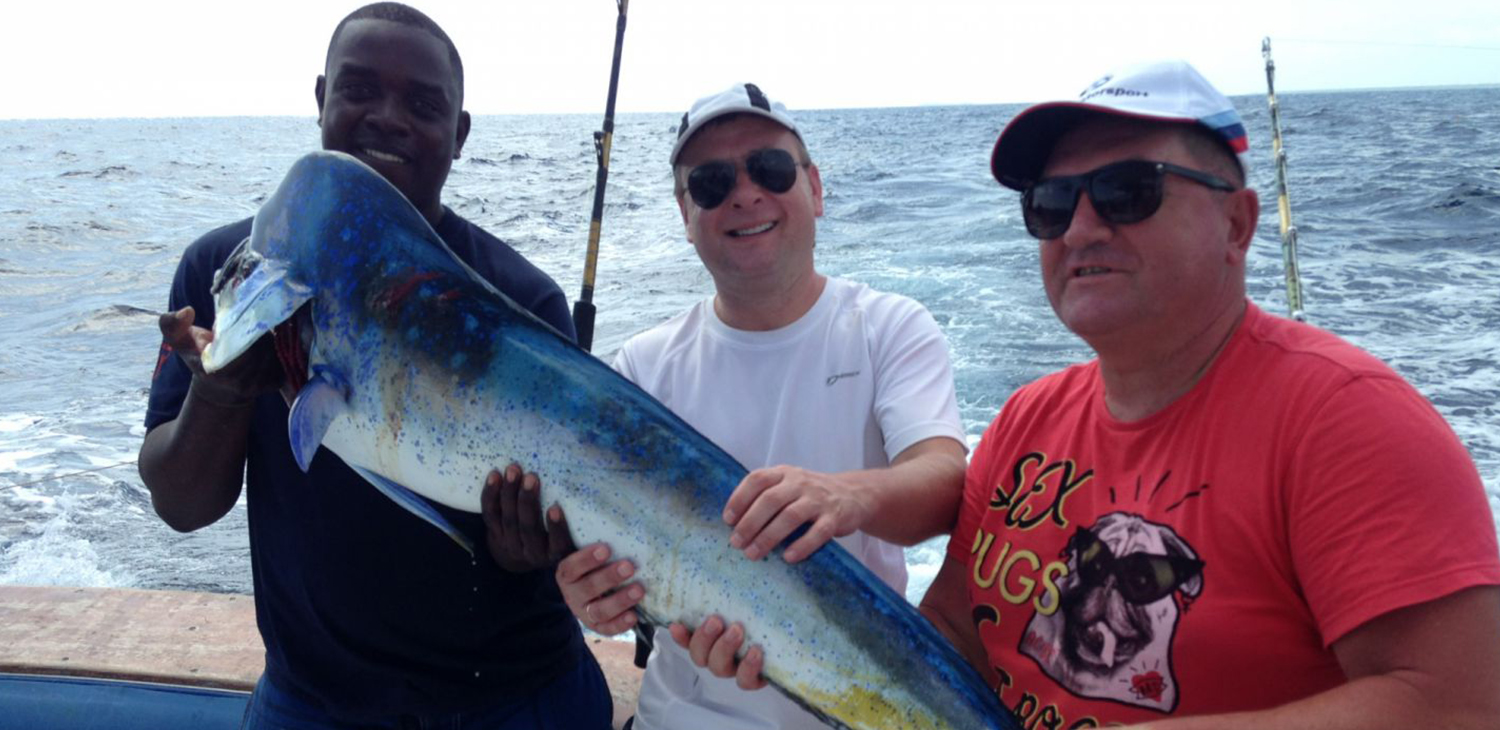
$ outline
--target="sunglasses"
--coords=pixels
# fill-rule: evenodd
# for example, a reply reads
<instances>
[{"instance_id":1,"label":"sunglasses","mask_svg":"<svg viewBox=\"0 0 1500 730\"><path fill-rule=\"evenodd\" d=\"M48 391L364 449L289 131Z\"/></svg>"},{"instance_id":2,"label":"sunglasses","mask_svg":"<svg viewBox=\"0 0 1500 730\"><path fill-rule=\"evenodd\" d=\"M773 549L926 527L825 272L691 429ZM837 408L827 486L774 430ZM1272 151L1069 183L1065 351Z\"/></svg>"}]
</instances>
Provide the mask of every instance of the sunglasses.
<instances>
[{"instance_id":1,"label":"sunglasses","mask_svg":"<svg viewBox=\"0 0 1500 730\"><path fill-rule=\"evenodd\" d=\"M1235 187L1222 179L1191 169L1167 163L1135 160L1128 160L1107 165L1083 174L1042 179L1030 185L1022 195L1022 210L1026 228L1031 235L1039 239L1051 239L1061 237L1069 228L1081 194L1086 189L1093 207L1103 220L1115 224L1128 224L1143 221L1156 213L1162 203L1164 178L1169 172L1218 191L1234 191Z\"/></svg>"},{"instance_id":2,"label":"sunglasses","mask_svg":"<svg viewBox=\"0 0 1500 730\"><path fill-rule=\"evenodd\" d=\"M1178 556L1133 553L1124 557L1116 557L1108 546L1089 530L1080 528L1070 540L1068 546L1074 553L1082 582L1086 587L1100 587L1113 575L1115 588L1126 601L1135 605L1150 604L1174 592L1178 587L1200 574L1204 564L1199 560Z\"/></svg>"},{"instance_id":3,"label":"sunglasses","mask_svg":"<svg viewBox=\"0 0 1500 730\"><path fill-rule=\"evenodd\" d=\"M791 153L778 147L752 151L745 159L744 165L746 173L752 182L770 192L778 194L787 192L795 183L799 165ZM690 170L687 181L688 192L696 205L705 210L715 208L722 204L736 186L738 173L736 163L721 160L704 163Z\"/></svg>"}]
</instances>

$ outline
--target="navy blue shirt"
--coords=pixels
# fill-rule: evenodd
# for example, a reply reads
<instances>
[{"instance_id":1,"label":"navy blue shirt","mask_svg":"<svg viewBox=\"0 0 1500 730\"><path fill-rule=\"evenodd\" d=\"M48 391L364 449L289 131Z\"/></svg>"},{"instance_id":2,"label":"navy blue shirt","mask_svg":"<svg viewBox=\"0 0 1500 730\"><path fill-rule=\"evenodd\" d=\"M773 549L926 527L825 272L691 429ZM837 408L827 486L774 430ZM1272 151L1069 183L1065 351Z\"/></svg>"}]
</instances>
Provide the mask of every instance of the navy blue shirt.
<instances>
[{"instance_id":1,"label":"navy blue shirt","mask_svg":"<svg viewBox=\"0 0 1500 730\"><path fill-rule=\"evenodd\" d=\"M249 443L246 482L254 593L258 623L267 651L267 676L272 682L319 705L336 717L355 722L393 715L465 711L524 696L593 657L584 644L578 624L565 607L550 570L515 574L498 569L487 552L481 516L433 505L477 545L473 559L444 534L396 505L326 449L320 449L305 475L295 463L287 435L288 408L278 393L258 398ZM575 335L564 294L550 278L507 245L445 208L437 232L460 258L507 296L571 338ZM196 325L211 328L214 312L209 290L214 272L252 229L249 219L209 232L186 249L171 286L170 309L193 305ZM146 424L149 429L177 418L192 376L187 366L164 348L152 384Z\"/></svg>"}]
</instances>

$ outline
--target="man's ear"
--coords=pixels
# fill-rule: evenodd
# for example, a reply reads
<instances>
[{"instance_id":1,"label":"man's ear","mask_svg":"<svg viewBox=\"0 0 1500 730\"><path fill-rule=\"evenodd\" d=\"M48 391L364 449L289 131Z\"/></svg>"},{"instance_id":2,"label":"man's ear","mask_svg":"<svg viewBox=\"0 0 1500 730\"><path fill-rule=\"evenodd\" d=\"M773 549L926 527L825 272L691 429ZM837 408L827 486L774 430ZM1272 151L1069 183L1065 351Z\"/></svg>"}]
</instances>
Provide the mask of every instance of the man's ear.
<instances>
[{"instance_id":1,"label":"man's ear","mask_svg":"<svg viewBox=\"0 0 1500 730\"><path fill-rule=\"evenodd\" d=\"M453 159L456 160L460 159L463 146L470 131L471 123L471 115L466 111L460 111L458 119L458 123L455 140L455 148L453 154Z\"/></svg>"},{"instance_id":2,"label":"man's ear","mask_svg":"<svg viewBox=\"0 0 1500 730\"><path fill-rule=\"evenodd\" d=\"M318 75L315 84L315 95L318 111L318 123L321 127L325 99L326 79L324 75Z\"/></svg>"},{"instance_id":3,"label":"man's ear","mask_svg":"<svg viewBox=\"0 0 1500 730\"><path fill-rule=\"evenodd\" d=\"M1245 188L1230 194L1224 205L1229 222L1227 233L1230 255L1232 262L1241 264L1245 261L1257 227L1260 210L1258 196L1253 189Z\"/></svg>"},{"instance_id":4,"label":"man's ear","mask_svg":"<svg viewBox=\"0 0 1500 730\"><path fill-rule=\"evenodd\" d=\"M809 164L806 170L812 190L815 217L822 217L824 213L823 192L819 170L815 164Z\"/></svg>"},{"instance_id":5,"label":"man's ear","mask_svg":"<svg viewBox=\"0 0 1500 730\"><path fill-rule=\"evenodd\" d=\"M675 198L681 215L685 230L685 234L690 243L694 242L693 239L692 228L689 222L689 214L686 199L686 192L675 194Z\"/></svg>"}]
</instances>

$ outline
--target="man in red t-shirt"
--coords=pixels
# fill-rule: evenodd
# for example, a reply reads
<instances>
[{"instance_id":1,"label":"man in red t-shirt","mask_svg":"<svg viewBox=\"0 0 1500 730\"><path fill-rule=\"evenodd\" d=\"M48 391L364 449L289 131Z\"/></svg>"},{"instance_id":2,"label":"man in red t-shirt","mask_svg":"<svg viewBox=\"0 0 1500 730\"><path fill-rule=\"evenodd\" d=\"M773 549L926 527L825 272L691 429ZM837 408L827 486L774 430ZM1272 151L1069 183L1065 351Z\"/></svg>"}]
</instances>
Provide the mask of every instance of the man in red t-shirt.
<instances>
[{"instance_id":1,"label":"man in red t-shirt","mask_svg":"<svg viewBox=\"0 0 1500 730\"><path fill-rule=\"evenodd\" d=\"M1078 100L1034 105L1012 120L996 143L991 170L1002 184L1022 192L1023 219L1040 244L1043 284L1057 316L1099 356L1029 384L1013 395L978 446L967 473L964 500L944 564L921 608L987 676L1028 729L1133 725L1166 730L1500 726L1500 553L1482 482L1461 443L1427 401L1386 365L1329 333L1264 313L1245 299L1245 260L1260 210L1256 194L1244 185L1245 132L1233 105L1184 62L1135 66L1099 79Z\"/></svg>"}]
</instances>

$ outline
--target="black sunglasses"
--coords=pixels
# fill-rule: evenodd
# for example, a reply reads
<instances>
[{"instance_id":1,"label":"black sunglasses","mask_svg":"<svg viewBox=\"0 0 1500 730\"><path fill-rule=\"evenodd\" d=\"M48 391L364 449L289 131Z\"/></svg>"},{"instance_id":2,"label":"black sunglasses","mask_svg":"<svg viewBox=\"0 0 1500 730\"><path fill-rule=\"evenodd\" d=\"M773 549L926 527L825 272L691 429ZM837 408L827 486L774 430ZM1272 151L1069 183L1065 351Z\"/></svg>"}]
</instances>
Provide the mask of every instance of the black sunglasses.
<instances>
[{"instance_id":1,"label":"black sunglasses","mask_svg":"<svg viewBox=\"0 0 1500 730\"><path fill-rule=\"evenodd\" d=\"M1180 556L1133 553L1123 557L1116 557L1108 546L1089 530L1080 528L1070 540L1068 546L1074 553L1077 567L1084 585L1090 587L1102 586L1111 575L1115 578L1115 587L1127 602L1137 605L1150 604L1170 594L1183 584L1200 574L1204 565L1201 561Z\"/></svg>"},{"instance_id":2,"label":"black sunglasses","mask_svg":"<svg viewBox=\"0 0 1500 730\"><path fill-rule=\"evenodd\" d=\"M695 204L703 209L712 209L720 206L736 186L738 173L734 162L719 160L705 163L693 168L688 175L687 188ZM796 180L798 164L790 152L776 147L752 151L745 159L744 166L750 180L770 192L779 194L790 190Z\"/></svg>"},{"instance_id":3,"label":"black sunglasses","mask_svg":"<svg viewBox=\"0 0 1500 730\"><path fill-rule=\"evenodd\" d=\"M1128 160L1107 165L1083 174L1042 179L1031 184L1024 192L1022 198L1023 217L1029 234L1041 240L1061 237L1069 228L1081 193L1086 189L1093 207L1100 217L1113 224L1128 224L1143 221L1156 213L1162 203L1164 175L1172 173L1218 191L1234 191L1235 186L1217 177L1169 163L1134 160Z\"/></svg>"}]
</instances>

